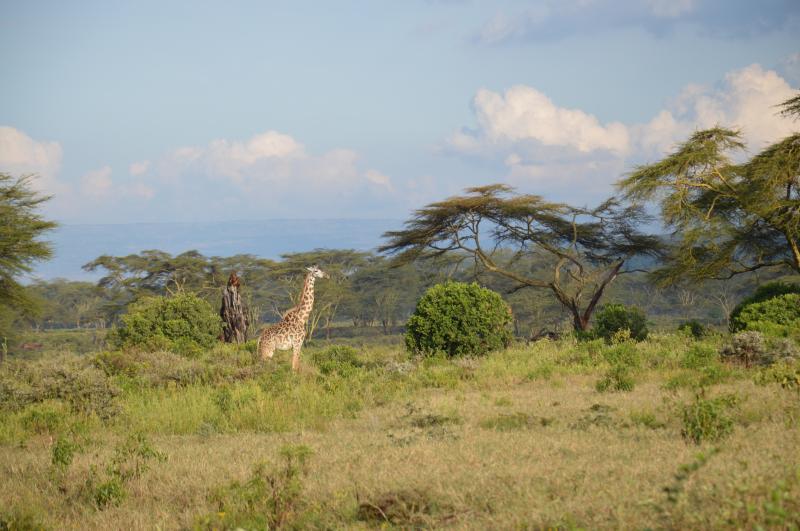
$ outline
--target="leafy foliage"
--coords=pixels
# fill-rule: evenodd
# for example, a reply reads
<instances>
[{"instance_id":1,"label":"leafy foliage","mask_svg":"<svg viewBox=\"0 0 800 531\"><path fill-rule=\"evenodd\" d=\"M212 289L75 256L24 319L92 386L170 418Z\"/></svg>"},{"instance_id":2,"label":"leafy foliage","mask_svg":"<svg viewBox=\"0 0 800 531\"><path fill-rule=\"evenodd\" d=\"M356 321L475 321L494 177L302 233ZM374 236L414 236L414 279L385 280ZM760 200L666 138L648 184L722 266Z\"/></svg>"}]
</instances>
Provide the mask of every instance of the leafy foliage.
<instances>
[{"instance_id":1,"label":"leafy foliage","mask_svg":"<svg viewBox=\"0 0 800 531\"><path fill-rule=\"evenodd\" d=\"M452 197L417 210L413 218L405 223L405 230L389 232L384 235L390 241L379 250L397 254L396 263L406 263L419 259L448 254L471 259L481 269L512 281L516 290L527 287L549 290L558 302L571 313L575 330L586 330L592 314L607 287L621 273L627 260L636 255L658 256L661 244L658 238L640 233L636 227L649 218L636 206L625 207L611 198L594 209L583 209L546 201L541 196L516 194L508 185L494 184L465 190L467 195ZM543 279L529 271L521 271L515 267L516 259L535 252L543 253L551 259L547 269L552 273L551 279ZM515 252L510 261L503 261L509 248Z\"/></svg>"},{"instance_id":2,"label":"leafy foliage","mask_svg":"<svg viewBox=\"0 0 800 531\"><path fill-rule=\"evenodd\" d=\"M716 441L728 436L733 431L734 421L731 412L738 406L739 398L733 394L725 395L714 398L706 398L702 392L695 396L695 400L691 403L683 406L681 410L683 423L682 434L686 440L698 444L708 441Z\"/></svg>"},{"instance_id":3,"label":"leafy foliage","mask_svg":"<svg viewBox=\"0 0 800 531\"><path fill-rule=\"evenodd\" d=\"M717 127L696 132L673 153L657 163L640 166L619 183L628 198L635 201L659 200L662 218L677 240L665 263L655 276L665 283L712 278L724 278L766 267L788 268L800 273L800 133L796 133L769 146L743 165L733 163L731 155L746 148L738 131ZM797 96L783 103L783 115L797 116Z\"/></svg>"},{"instance_id":4,"label":"leafy foliage","mask_svg":"<svg viewBox=\"0 0 800 531\"><path fill-rule=\"evenodd\" d=\"M682 322L678 327L678 331L684 332L688 334L695 339L701 339L707 335L708 335L709 331L702 323L695 319Z\"/></svg>"},{"instance_id":5,"label":"leafy foliage","mask_svg":"<svg viewBox=\"0 0 800 531\"><path fill-rule=\"evenodd\" d=\"M448 282L430 288L418 302L415 312L408 321L405 339L406 345L410 351L427 354L444 353L449 356L480 355L509 346L512 337L509 328L511 320L510 309L498 294L475 283Z\"/></svg>"},{"instance_id":6,"label":"leafy foliage","mask_svg":"<svg viewBox=\"0 0 800 531\"><path fill-rule=\"evenodd\" d=\"M32 362L11 360L0 365L0 411L18 411L32 404L38 404L51 400L59 400L65 402L74 413L85 415L95 415L102 419L109 419L119 413L119 406L116 400L121 391L101 371L91 366L83 359L68 360L56 358Z\"/></svg>"},{"instance_id":7,"label":"leafy foliage","mask_svg":"<svg viewBox=\"0 0 800 531\"><path fill-rule=\"evenodd\" d=\"M630 338L637 341L645 340L648 334L646 315L639 309L634 307L627 307L621 304L609 304L604 306L597 314L595 318L595 323L592 331L594 336L610 341L621 331L626 330L630 331Z\"/></svg>"},{"instance_id":8,"label":"leafy foliage","mask_svg":"<svg viewBox=\"0 0 800 531\"><path fill-rule=\"evenodd\" d=\"M322 351L315 352L312 358L315 363L323 375L336 375L346 377L351 375L365 364L358 357L358 353L354 348L344 345L336 345Z\"/></svg>"},{"instance_id":9,"label":"leafy foliage","mask_svg":"<svg viewBox=\"0 0 800 531\"><path fill-rule=\"evenodd\" d=\"M37 302L17 280L20 275L31 272L34 262L51 258L52 252L50 244L39 239L46 232L56 227L55 223L44 220L36 211L49 197L40 195L31 188L31 176L25 176L15 179L5 173L0 173L0 340L11 335L13 322L16 318L33 314L37 309Z\"/></svg>"},{"instance_id":10,"label":"leafy foliage","mask_svg":"<svg viewBox=\"0 0 800 531\"><path fill-rule=\"evenodd\" d=\"M148 297L131 305L127 314L122 317L122 326L109 335L109 339L117 348L136 347L154 350L171 350L179 353L196 354L198 350L212 347L217 340L221 331L221 322L219 317L207 302L192 294L183 293L170 297Z\"/></svg>"},{"instance_id":11,"label":"leafy foliage","mask_svg":"<svg viewBox=\"0 0 800 531\"><path fill-rule=\"evenodd\" d=\"M762 286L750 297L746 299L735 308L731 315L730 326L732 331L752 330L761 332L769 336L800 338L800 284L769 283Z\"/></svg>"},{"instance_id":12,"label":"leafy foliage","mask_svg":"<svg viewBox=\"0 0 800 531\"><path fill-rule=\"evenodd\" d=\"M751 295L743 299L732 311L730 317L730 328L732 332L736 332L746 329L746 322L739 317L743 310L748 306L752 304L761 303L780 296L790 294L800 294L800 285L781 282L769 282L758 286L755 292Z\"/></svg>"}]
</instances>

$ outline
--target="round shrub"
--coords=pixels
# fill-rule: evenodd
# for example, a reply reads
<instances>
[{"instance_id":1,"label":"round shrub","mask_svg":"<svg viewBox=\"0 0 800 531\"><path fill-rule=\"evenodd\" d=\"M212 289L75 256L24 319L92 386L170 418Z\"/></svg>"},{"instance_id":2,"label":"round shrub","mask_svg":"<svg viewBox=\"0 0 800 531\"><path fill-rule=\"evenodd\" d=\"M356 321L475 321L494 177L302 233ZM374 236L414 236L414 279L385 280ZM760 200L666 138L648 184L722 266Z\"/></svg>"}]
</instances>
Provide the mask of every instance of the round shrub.
<instances>
[{"instance_id":1,"label":"round shrub","mask_svg":"<svg viewBox=\"0 0 800 531\"><path fill-rule=\"evenodd\" d=\"M614 337L620 337L620 332L627 329L630 333L630 338L637 341L641 341L647 338L648 332L646 318L643 312L639 309L635 307L627 307L622 304L606 304L596 315L592 335L610 342Z\"/></svg>"},{"instance_id":2,"label":"round shrub","mask_svg":"<svg viewBox=\"0 0 800 531\"><path fill-rule=\"evenodd\" d=\"M153 297L145 298L131 305L127 313L121 317L122 326L109 335L110 342L118 348L136 347L152 350L167 350L184 354L197 354L203 349L212 347L217 341L222 329L221 320L206 301L192 294L181 294L170 297Z\"/></svg>"},{"instance_id":3,"label":"round shrub","mask_svg":"<svg viewBox=\"0 0 800 531\"><path fill-rule=\"evenodd\" d=\"M510 308L497 293L473 283L448 282L431 287L419 301L413 314L408 321L405 341L409 350L419 353L428 354L444 353L449 356L483 355L489 352L507 347L511 342L512 334L509 328L512 318Z\"/></svg>"},{"instance_id":4,"label":"round shrub","mask_svg":"<svg viewBox=\"0 0 800 531\"><path fill-rule=\"evenodd\" d=\"M795 292L776 296L760 302L755 302L745 305L731 322L732 328L737 331L747 330L760 332L768 336L779 337L792 337L800 340L800 295Z\"/></svg>"},{"instance_id":5,"label":"round shrub","mask_svg":"<svg viewBox=\"0 0 800 531\"><path fill-rule=\"evenodd\" d=\"M709 331L704 325L697 320L693 320L683 321L678 327L678 331L682 332L693 337L695 339L701 339L707 335L708 335Z\"/></svg>"},{"instance_id":6,"label":"round shrub","mask_svg":"<svg viewBox=\"0 0 800 531\"><path fill-rule=\"evenodd\" d=\"M792 284L780 282L771 282L759 286L753 294L740 302L731 313L730 320L730 331L736 332L748 329L748 322L753 321L758 321L763 319L753 319L754 314L765 308L761 307L751 310L744 315L742 315L749 306L761 303L766 302L772 299L781 298L785 295L796 294L800 295L800 284ZM783 306L779 302L778 306Z\"/></svg>"}]
</instances>

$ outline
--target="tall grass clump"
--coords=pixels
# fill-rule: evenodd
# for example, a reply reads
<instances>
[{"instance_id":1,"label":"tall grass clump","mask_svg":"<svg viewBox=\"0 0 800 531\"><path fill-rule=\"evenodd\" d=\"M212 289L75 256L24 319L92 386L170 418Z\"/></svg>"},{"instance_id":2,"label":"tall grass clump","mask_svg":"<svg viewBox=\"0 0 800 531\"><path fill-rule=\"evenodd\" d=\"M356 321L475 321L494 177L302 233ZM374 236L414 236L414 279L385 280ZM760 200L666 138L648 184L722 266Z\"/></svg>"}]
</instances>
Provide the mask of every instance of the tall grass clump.
<instances>
[{"instance_id":1,"label":"tall grass clump","mask_svg":"<svg viewBox=\"0 0 800 531\"><path fill-rule=\"evenodd\" d=\"M213 311L209 303L190 293L183 293L168 297L150 297L142 299L131 305L127 313L121 317L122 326L109 334L108 341L117 348L131 347L149 350L166 350L189 355L197 355L204 349L212 348L219 336L222 328L220 317Z\"/></svg>"},{"instance_id":2,"label":"tall grass clump","mask_svg":"<svg viewBox=\"0 0 800 531\"><path fill-rule=\"evenodd\" d=\"M410 351L427 355L442 353L450 357L484 355L489 352L506 348L512 340L512 333L509 327L512 317L509 307L496 292L481 287L476 283L447 282L430 288L419 301L413 315L408 319L405 338L406 346Z\"/></svg>"},{"instance_id":3,"label":"tall grass clump","mask_svg":"<svg viewBox=\"0 0 800 531\"><path fill-rule=\"evenodd\" d=\"M300 528L304 509L303 496L303 480L307 473L307 458L312 455L311 449L306 446L284 446L280 451L281 461L270 468L266 463L260 463L254 468L250 477L243 482L236 481L216 489L210 497L212 502L219 510L215 513L198 518L195 527L201 529L269 529Z\"/></svg>"}]
</instances>

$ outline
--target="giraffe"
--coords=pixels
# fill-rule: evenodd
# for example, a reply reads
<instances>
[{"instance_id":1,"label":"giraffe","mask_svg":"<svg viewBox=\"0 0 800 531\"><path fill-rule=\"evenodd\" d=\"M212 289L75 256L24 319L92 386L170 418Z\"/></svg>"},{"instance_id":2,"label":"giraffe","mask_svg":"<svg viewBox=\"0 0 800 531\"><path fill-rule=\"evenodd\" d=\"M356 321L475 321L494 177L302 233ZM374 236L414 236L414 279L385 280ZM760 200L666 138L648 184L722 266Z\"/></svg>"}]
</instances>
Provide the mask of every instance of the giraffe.
<instances>
[{"instance_id":1,"label":"giraffe","mask_svg":"<svg viewBox=\"0 0 800 531\"><path fill-rule=\"evenodd\" d=\"M312 309L314 300L314 283L317 278L328 278L328 274L324 272L316 266L308 267L300 298L298 304L286 312L279 323L266 328L261 332L258 342L258 351L261 359L272 358L275 350L285 350L292 349L293 353L292 360L292 369L296 372L299 368L299 355L306 333L306 323Z\"/></svg>"}]
</instances>

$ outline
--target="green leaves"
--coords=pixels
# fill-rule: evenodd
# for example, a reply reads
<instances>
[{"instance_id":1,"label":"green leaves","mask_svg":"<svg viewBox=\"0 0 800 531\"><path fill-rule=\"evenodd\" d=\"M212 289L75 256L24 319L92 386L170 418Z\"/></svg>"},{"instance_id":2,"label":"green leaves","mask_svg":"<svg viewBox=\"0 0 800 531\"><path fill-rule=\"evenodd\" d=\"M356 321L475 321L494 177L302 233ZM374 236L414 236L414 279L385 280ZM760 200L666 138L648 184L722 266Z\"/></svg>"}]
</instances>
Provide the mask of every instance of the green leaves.
<instances>
[{"instance_id":1,"label":"green leaves","mask_svg":"<svg viewBox=\"0 0 800 531\"><path fill-rule=\"evenodd\" d=\"M201 348L209 348L216 342L221 330L221 322L218 315L214 312L208 303L191 294L181 294L171 297L153 297L143 299L131 306L128 313L122 316L122 327L117 329L109 338L117 347L137 347L156 350L163 349L185 354L192 354Z\"/></svg>"},{"instance_id":2,"label":"green leaves","mask_svg":"<svg viewBox=\"0 0 800 531\"><path fill-rule=\"evenodd\" d=\"M512 337L509 327L511 320L511 311L498 294L475 283L470 284L455 282L448 282L430 288L420 300L414 313L407 323L406 344L410 351L427 354L445 353L449 356L480 355L506 347L510 344Z\"/></svg>"},{"instance_id":3,"label":"green leaves","mask_svg":"<svg viewBox=\"0 0 800 531\"><path fill-rule=\"evenodd\" d=\"M738 131L717 127L696 132L673 153L656 163L640 166L618 183L626 198L635 202L658 201L663 222L673 231L675 242L662 268L655 274L663 285L687 280L697 281L708 278L725 278L764 267L787 267L800 273L800 134L794 134L768 147L744 164L735 164L732 157L745 148ZM783 116L800 116L800 95L783 103Z\"/></svg>"},{"instance_id":4,"label":"green leaves","mask_svg":"<svg viewBox=\"0 0 800 531\"><path fill-rule=\"evenodd\" d=\"M576 330L585 330L593 312L605 289L623 270L626 260L637 255L660 256L662 243L659 238L641 233L637 228L651 220L639 206L622 204L613 197L594 209L572 207L565 204L548 202L536 195L518 194L508 185L496 184L467 189L465 195L452 197L417 210L412 218L405 223L405 230L384 233L389 242L379 250L395 254L395 264L401 264L447 254L461 260L472 259L479 268L510 280L516 289L527 287L549 289L556 300L572 314ZM550 280L517 271L504 257L511 251L515 256L545 254L551 259L548 269L552 276Z\"/></svg>"},{"instance_id":5,"label":"green leaves","mask_svg":"<svg viewBox=\"0 0 800 531\"><path fill-rule=\"evenodd\" d=\"M31 271L34 263L52 257L51 243L38 239L46 232L56 227L55 223L43 219L37 212L40 205L50 198L33 191L31 183L32 176L23 176L16 179L5 173L0 173L0 341L5 337L11 335L13 321L21 316L28 316L37 312L38 306L37 300L16 279L21 275Z\"/></svg>"}]
</instances>

